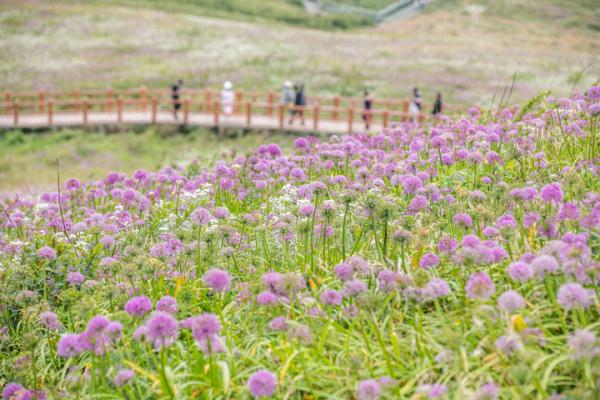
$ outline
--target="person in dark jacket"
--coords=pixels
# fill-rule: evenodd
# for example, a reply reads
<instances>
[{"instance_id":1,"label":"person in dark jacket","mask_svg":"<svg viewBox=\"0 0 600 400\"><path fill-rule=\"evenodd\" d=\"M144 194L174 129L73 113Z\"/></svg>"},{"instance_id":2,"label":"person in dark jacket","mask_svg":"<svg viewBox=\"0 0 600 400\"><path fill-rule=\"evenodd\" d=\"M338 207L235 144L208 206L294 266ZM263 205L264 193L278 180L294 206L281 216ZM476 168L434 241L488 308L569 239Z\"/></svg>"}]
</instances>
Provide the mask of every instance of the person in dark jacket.
<instances>
[{"instance_id":1,"label":"person in dark jacket","mask_svg":"<svg viewBox=\"0 0 600 400\"><path fill-rule=\"evenodd\" d=\"M290 125L293 124L296 115L300 115L301 125L305 125L304 114L304 108L306 105L306 100L304 92L304 86L301 84L294 86L295 94L294 103L294 107L289 123Z\"/></svg>"},{"instance_id":2,"label":"person in dark jacket","mask_svg":"<svg viewBox=\"0 0 600 400\"><path fill-rule=\"evenodd\" d=\"M172 85L171 89L171 93L173 109L173 114L175 119L177 120L178 118L178 111L179 111L181 107L181 103L180 94L183 83L183 82L180 78L176 83Z\"/></svg>"},{"instance_id":3,"label":"person in dark jacket","mask_svg":"<svg viewBox=\"0 0 600 400\"><path fill-rule=\"evenodd\" d=\"M442 113L442 97L440 92L438 92L436 96L436 99L433 107L432 114L432 115L436 116Z\"/></svg>"},{"instance_id":4,"label":"person in dark jacket","mask_svg":"<svg viewBox=\"0 0 600 400\"><path fill-rule=\"evenodd\" d=\"M372 120L372 113L371 113L373 101L368 92L369 91L365 91L364 94L364 102L363 119L365 122L365 127L367 130L370 128L370 124Z\"/></svg>"}]
</instances>

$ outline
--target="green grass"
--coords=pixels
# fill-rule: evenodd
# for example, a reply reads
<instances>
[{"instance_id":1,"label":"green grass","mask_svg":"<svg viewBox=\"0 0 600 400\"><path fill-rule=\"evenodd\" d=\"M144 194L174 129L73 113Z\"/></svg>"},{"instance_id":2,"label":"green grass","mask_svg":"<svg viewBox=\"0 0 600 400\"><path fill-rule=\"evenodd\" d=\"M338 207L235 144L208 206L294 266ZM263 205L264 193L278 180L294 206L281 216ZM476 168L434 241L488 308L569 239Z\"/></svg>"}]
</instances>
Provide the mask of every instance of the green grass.
<instances>
[{"instance_id":1,"label":"green grass","mask_svg":"<svg viewBox=\"0 0 600 400\"><path fill-rule=\"evenodd\" d=\"M170 130L157 130L152 128L106 134L99 131L63 130L52 132L25 134L20 131L11 131L0 134L0 192L11 192L15 191L34 192L52 189L56 181L55 159L60 159L61 174L78 178L85 181L103 179L109 172L117 170L130 173L138 169L157 170L164 166L186 165L190 163L206 164L219 159L228 159L237 154L243 154L263 143L277 142L285 148L294 140L292 136L254 132L240 137L219 137L212 131L205 129L196 129L184 134Z\"/></svg>"}]
</instances>

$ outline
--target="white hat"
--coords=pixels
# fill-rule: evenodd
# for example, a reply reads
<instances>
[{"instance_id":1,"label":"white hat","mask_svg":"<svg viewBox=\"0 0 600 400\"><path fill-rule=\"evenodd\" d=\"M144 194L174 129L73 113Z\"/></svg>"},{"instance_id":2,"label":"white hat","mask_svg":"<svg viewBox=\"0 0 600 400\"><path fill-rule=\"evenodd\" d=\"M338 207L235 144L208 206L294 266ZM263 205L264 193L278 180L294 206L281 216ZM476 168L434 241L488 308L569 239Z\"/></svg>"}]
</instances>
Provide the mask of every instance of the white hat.
<instances>
[{"instance_id":1,"label":"white hat","mask_svg":"<svg viewBox=\"0 0 600 400\"><path fill-rule=\"evenodd\" d=\"M285 80L284 87L292 87L292 82L288 80L286 82Z\"/></svg>"},{"instance_id":2,"label":"white hat","mask_svg":"<svg viewBox=\"0 0 600 400\"><path fill-rule=\"evenodd\" d=\"M231 90L233 88L233 84L229 81L225 81L227 82L224 82L223 88L226 90Z\"/></svg>"}]
</instances>

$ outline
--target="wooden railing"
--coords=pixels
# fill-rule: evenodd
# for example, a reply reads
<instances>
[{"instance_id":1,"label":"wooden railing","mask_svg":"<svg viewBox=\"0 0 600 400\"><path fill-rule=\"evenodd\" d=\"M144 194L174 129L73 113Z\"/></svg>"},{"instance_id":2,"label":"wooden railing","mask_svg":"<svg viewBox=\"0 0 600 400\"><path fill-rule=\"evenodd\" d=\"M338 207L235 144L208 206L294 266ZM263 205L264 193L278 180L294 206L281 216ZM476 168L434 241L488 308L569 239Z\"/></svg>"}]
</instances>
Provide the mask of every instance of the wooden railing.
<instances>
[{"instance_id":1,"label":"wooden railing","mask_svg":"<svg viewBox=\"0 0 600 400\"><path fill-rule=\"evenodd\" d=\"M335 96L307 96L307 106L290 108L280 103L280 95L273 92L235 91L232 114L223 115L220 102L220 91L208 89L182 89L179 102L180 108L176 120L172 113L174 104L169 89L150 89L142 87L135 89L78 90L74 91L4 92L4 104L0 109L0 116L5 122L10 119L14 127L27 126L26 121L32 124L34 116L37 125L51 126L60 125L57 116L78 116L75 121L84 126L103 123L146 123L150 124L167 123L225 126L229 125L281 129L288 127L286 122L292 110L302 111L306 122L301 129L308 130L341 131L352 132L358 126L364 124L363 98ZM409 120L409 99L386 99L372 98L372 108L367 114L372 126L386 128L395 122L405 122ZM419 121L426 119L423 113L418 116Z\"/></svg>"}]
</instances>

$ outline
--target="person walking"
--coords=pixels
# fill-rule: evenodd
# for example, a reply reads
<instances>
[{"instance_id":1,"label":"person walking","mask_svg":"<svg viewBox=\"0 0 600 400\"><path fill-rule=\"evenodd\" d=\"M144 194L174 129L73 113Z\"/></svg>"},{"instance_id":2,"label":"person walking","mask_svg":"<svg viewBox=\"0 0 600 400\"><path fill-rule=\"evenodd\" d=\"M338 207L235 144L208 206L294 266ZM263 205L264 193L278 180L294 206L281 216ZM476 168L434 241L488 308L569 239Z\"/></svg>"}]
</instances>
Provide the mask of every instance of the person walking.
<instances>
[{"instance_id":1,"label":"person walking","mask_svg":"<svg viewBox=\"0 0 600 400\"><path fill-rule=\"evenodd\" d=\"M178 111L180 110L181 106L181 100L180 98L183 82L180 78L176 83L172 85L171 90L172 105L173 109L173 114L176 121L178 118Z\"/></svg>"},{"instance_id":2,"label":"person walking","mask_svg":"<svg viewBox=\"0 0 600 400\"><path fill-rule=\"evenodd\" d=\"M422 103L419 91L419 89L415 87L413 90L413 98L410 104L409 108L409 112L410 120L414 122L415 121L417 121L422 109Z\"/></svg>"},{"instance_id":3,"label":"person walking","mask_svg":"<svg viewBox=\"0 0 600 400\"><path fill-rule=\"evenodd\" d=\"M432 114L432 115L436 116L442 113L442 96L440 92L438 92L436 96L436 99L433 107Z\"/></svg>"},{"instance_id":4,"label":"person walking","mask_svg":"<svg viewBox=\"0 0 600 400\"><path fill-rule=\"evenodd\" d=\"M221 92L221 99L220 97L222 113L226 116L230 116L233 112L234 106L234 96L233 85L229 80L223 83L223 88Z\"/></svg>"},{"instance_id":5,"label":"person walking","mask_svg":"<svg viewBox=\"0 0 600 400\"><path fill-rule=\"evenodd\" d=\"M363 119L365 122L365 126L366 130L369 130L372 119L372 106L373 102L372 99L369 94L365 89L364 94L364 102Z\"/></svg>"},{"instance_id":6,"label":"person walking","mask_svg":"<svg viewBox=\"0 0 600 400\"><path fill-rule=\"evenodd\" d=\"M289 81L285 81L284 85L282 90L281 103L288 111L289 112L291 116L292 110L293 112L292 107L294 105L295 99L292 82L288 80Z\"/></svg>"},{"instance_id":7,"label":"person walking","mask_svg":"<svg viewBox=\"0 0 600 400\"><path fill-rule=\"evenodd\" d=\"M294 106L291 117L289 121L289 125L293 124L296 115L300 115L301 125L305 125L304 114L304 108L306 105L306 100L304 92L304 86L301 84L299 84L294 86L295 93Z\"/></svg>"}]
</instances>

